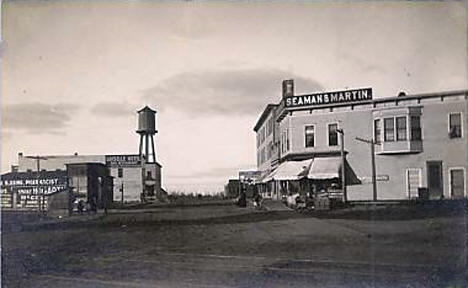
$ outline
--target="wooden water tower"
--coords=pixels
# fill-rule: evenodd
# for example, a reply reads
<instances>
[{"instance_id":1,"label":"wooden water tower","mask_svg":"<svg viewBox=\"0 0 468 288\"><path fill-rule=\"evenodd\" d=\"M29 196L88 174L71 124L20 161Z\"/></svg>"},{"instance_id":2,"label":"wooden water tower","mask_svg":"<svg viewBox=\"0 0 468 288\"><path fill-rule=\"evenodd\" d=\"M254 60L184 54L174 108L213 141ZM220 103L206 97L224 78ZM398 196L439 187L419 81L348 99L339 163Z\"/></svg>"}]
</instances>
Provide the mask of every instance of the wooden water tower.
<instances>
[{"instance_id":1,"label":"wooden water tower","mask_svg":"<svg viewBox=\"0 0 468 288\"><path fill-rule=\"evenodd\" d=\"M153 136L157 133L155 121L155 117L156 111L147 106L144 107L144 108L138 111L138 128L137 133L140 134L140 138L139 153L140 157L144 157L144 161L147 163L156 163L156 156Z\"/></svg>"}]
</instances>

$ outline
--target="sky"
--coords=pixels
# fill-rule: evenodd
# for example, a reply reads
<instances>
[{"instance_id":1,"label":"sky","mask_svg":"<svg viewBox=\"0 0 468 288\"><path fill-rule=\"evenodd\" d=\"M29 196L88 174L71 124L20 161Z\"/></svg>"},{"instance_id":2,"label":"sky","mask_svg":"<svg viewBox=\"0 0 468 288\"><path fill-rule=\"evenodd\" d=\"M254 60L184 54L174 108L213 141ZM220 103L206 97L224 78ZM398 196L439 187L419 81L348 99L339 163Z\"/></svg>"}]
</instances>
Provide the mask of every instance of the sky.
<instances>
[{"instance_id":1,"label":"sky","mask_svg":"<svg viewBox=\"0 0 468 288\"><path fill-rule=\"evenodd\" d=\"M296 94L366 87L373 87L374 98L394 96L403 91L412 94L467 89L467 12L462 2L315 2L299 1L295 2L159 1L59 1L4 1L2 6L1 103L1 168L4 173L17 161L18 151L27 155L96 154L138 154L139 136L135 133L137 122L136 110L148 105L157 111L156 153L158 162L163 166L163 186L170 191L221 190L228 179L237 177L239 170L256 169L256 142L253 128L266 104L280 102L282 79L295 79Z\"/></svg>"}]
</instances>

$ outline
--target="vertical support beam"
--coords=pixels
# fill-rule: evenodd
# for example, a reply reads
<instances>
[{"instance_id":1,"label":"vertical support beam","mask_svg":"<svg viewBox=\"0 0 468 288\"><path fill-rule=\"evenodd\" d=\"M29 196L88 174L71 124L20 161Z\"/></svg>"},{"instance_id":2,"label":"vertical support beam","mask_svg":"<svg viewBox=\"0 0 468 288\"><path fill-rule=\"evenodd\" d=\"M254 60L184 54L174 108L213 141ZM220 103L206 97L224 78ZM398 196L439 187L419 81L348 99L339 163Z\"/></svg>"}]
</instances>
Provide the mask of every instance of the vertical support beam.
<instances>
[{"instance_id":1,"label":"vertical support beam","mask_svg":"<svg viewBox=\"0 0 468 288\"><path fill-rule=\"evenodd\" d=\"M146 162L149 162L149 148L148 146L149 142L148 135L146 134L144 135L145 141L145 152Z\"/></svg>"},{"instance_id":2,"label":"vertical support beam","mask_svg":"<svg viewBox=\"0 0 468 288\"><path fill-rule=\"evenodd\" d=\"M156 154L154 144L154 140L153 136L155 135L151 134L151 140L152 148L153 162L156 162Z\"/></svg>"},{"instance_id":3,"label":"vertical support beam","mask_svg":"<svg viewBox=\"0 0 468 288\"><path fill-rule=\"evenodd\" d=\"M139 153L140 157L142 155L143 141L143 134L140 134L140 142L139 149Z\"/></svg>"}]
</instances>

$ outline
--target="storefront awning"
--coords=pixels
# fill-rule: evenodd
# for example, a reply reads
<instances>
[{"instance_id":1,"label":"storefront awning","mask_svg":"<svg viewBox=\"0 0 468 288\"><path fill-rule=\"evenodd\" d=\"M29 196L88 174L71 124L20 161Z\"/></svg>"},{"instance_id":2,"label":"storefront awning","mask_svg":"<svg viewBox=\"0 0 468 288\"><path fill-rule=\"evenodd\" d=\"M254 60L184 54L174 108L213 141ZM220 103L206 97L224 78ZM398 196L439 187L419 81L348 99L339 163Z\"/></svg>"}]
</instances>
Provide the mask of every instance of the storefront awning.
<instances>
[{"instance_id":1,"label":"storefront awning","mask_svg":"<svg viewBox=\"0 0 468 288\"><path fill-rule=\"evenodd\" d=\"M313 160L306 178L316 180L337 179L341 177L341 167L342 161L341 157L318 157ZM361 183L352 169L345 159L345 173L346 181L347 185L359 184Z\"/></svg>"},{"instance_id":2,"label":"storefront awning","mask_svg":"<svg viewBox=\"0 0 468 288\"><path fill-rule=\"evenodd\" d=\"M339 172L341 165L341 157L324 157L322 158L315 158L310 168L307 178L312 179L320 180L325 179L331 179L341 177Z\"/></svg>"},{"instance_id":3,"label":"storefront awning","mask_svg":"<svg viewBox=\"0 0 468 288\"><path fill-rule=\"evenodd\" d=\"M274 180L280 181L287 180L298 180L303 177L301 176L305 173L303 172L308 170L312 161L311 159L300 161L288 161L281 164L278 168L273 171L266 177L261 181L265 183Z\"/></svg>"}]
</instances>

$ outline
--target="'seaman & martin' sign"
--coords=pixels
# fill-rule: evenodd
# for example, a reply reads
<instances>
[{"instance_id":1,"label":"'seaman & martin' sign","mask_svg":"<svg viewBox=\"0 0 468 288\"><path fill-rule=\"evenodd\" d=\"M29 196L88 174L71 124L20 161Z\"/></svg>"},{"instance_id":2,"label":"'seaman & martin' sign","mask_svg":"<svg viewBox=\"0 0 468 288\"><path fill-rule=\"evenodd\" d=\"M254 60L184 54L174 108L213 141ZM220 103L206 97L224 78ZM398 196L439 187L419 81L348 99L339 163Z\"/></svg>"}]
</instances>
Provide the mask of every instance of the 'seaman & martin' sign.
<instances>
[{"instance_id":1,"label":"'seaman & martin' sign","mask_svg":"<svg viewBox=\"0 0 468 288\"><path fill-rule=\"evenodd\" d=\"M306 106L319 105L330 104L365 101L372 99L372 88L364 88L362 89L347 90L343 91L329 92L318 93L306 95L291 96L285 98L285 107L295 107Z\"/></svg>"}]
</instances>

